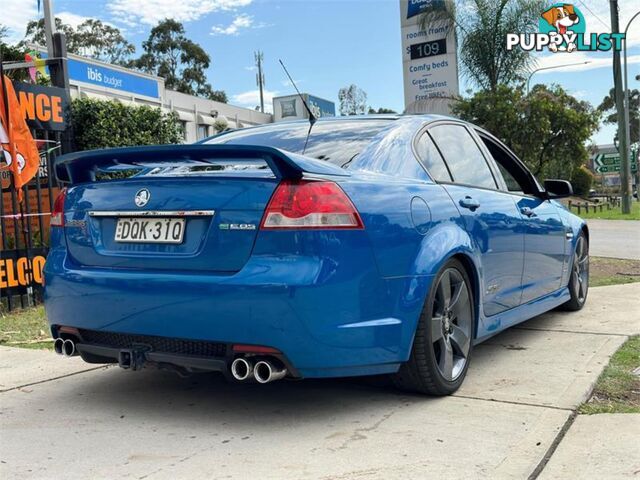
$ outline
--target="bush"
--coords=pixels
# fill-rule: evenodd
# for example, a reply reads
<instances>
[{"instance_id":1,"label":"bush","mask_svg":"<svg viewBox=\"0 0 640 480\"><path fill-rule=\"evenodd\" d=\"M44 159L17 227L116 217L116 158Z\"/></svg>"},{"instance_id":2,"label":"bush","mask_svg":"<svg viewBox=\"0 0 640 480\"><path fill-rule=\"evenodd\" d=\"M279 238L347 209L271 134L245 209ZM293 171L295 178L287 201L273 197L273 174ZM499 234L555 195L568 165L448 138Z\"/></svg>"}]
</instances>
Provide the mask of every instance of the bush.
<instances>
[{"instance_id":1,"label":"bush","mask_svg":"<svg viewBox=\"0 0 640 480\"><path fill-rule=\"evenodd\" d=\"M174 113L165 114L160 109L147 106L128 106L115 101L104 101L84 98L73 100L71 107L71 118L76 150L156 144L180 143L183 139L179 120Z\"/></svg>"},{"instance_id":2,"label":"bush","mask_svg":"<svg viewBox=\"0 0 640 480\"><path fill-rule=\"evenodd\" d=\"M575 169L572 174L572 178L571 183L573 188L574 194L584 197L588 196L590 190L594 180L594 176L584 165Z\"/></svg>"}]
</instances>

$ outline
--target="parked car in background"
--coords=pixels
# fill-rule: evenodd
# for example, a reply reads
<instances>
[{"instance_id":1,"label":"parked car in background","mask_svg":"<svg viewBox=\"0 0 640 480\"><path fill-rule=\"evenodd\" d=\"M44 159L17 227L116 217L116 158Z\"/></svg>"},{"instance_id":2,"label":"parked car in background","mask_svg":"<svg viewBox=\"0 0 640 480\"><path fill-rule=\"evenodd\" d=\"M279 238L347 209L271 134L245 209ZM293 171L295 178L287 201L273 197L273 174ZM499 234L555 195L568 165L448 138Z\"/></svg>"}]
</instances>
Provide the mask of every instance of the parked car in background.
<instances>
[{"instance_id":1,"label":"parked car in background","mask_svg":"<svg viewBox=\"0 0 640 480\"><path fill-rule=\"evenodd\" d=\"M223 133L196 145L160 146L78 152L58 158L56 175L69 186L56 201L52 218L51 247L46 266L45 305L57 351L93 363L115 363L134 371L150 363L184 372L219 370L237 381L389 374L400 388L437 395L452 394L463 383L475 345L501 331L553 308L581 309L587 299L589 267L587 224L553 200L573 193L567 181L547 180L541 186L521 161L490 133L468 123L439 115L351 117L319 120L311 128L308 122L279 123Z\"/></svg>"}]
</instances>

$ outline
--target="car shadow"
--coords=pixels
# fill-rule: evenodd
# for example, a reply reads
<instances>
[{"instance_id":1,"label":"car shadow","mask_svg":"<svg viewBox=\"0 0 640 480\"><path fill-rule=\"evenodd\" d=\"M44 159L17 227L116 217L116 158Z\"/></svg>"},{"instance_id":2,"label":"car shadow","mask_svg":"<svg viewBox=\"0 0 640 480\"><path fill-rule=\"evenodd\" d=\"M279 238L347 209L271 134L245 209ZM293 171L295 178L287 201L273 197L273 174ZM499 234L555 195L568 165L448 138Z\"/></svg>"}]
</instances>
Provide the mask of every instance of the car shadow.
<instances>
[{"instance_id":1,"label":"car shadow","mask_svg":"<svg viewBox=\"0 0 640 480\"><path fill-rule=\"evenodd\" d=\"M107 412L121 418L133 418L137 422L158 422L169 417L188 423L206 422L211 425L232 425L244 428L257 423L264 427L278 427L292 422L307 421L347 421L352 413L365 407L374 413L417 403L426 403L440 400L432 397L397 391L385 377L360 377L336 379L283 380L264 385L253 383L236 383L228 381L220 374L196 374L183 378L171 372L148 369L138 372L123 371L115 366L85 374L74 375L41 400L64 405L65 399L74 398L73 404L86 414L88 410Z\"/></svg>"},{"instance_id":2,"label":"car shadow","mask_svg":"<svg viewBox=\"0 0 640 480\"><path fill-rule=\"evenodd\" d=\"M433 397L400 391L394 387L386 376L325 379L283 380L264 385L248 382L229 382L220 374L194 374L188 377L181 377L172 372L148 368L138 372L124 371L114 366L58 380L64 383L53 390L46 400L58 403L50 396L60 396L60 403L71 396L80 401L83 409L111 412L123 418L131 417L139 421L158 421L168 416L190 422L205 421L210 424L235 424L241 427L245 422L255 423L257 418L264 427L276 427L286 423L312 419L334 421L347 420L353 411L365 408L372 412L388 411L406 406L442 401L448 401L449 397ZM508 335L513 344L515 336L525 343L528 336L537 334L533 331L511 328L491 339L491 343L500 342L501 336ZM490 354L486 349L477 348L473 363L482 364L485 356ZM508 356L509 350L505 349L503 355Z\"/></svg>"}]
</instances>

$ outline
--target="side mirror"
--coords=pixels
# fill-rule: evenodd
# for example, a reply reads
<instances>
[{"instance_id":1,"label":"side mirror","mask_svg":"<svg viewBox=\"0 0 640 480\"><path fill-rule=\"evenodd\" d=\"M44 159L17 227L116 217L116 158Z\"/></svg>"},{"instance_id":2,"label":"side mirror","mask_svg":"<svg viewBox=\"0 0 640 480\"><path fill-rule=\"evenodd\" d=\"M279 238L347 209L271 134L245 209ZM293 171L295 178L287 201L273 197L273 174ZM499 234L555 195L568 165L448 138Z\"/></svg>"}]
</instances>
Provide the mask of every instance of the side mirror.
<instances>
[{"instance_id":1,"label":"side mirror","mask_svg":"<svg viewBox=\"0 0 640 480\"><path fill-rule=\"evenodd\" d=\"M544 186L547 198L563 198L568 197L573 195L573 190L571 185L569 181L564 180L554 179L544 180Z\"/></svg>"}]
</instances>

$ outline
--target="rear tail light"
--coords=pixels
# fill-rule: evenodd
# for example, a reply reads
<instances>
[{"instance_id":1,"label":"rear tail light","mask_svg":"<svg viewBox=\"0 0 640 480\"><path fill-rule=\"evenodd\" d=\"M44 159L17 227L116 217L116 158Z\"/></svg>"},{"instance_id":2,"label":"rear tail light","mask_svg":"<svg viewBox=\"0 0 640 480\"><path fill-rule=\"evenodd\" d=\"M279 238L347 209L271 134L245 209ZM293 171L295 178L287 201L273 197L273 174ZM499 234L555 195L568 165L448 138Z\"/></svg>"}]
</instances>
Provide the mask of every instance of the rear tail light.
<instances>
[{"instance_id":1,"label":"rear tail light","mask_svg":"<svg viewBox=\"0 0 640 480\"><path fill-rule=\"evenodd\" d=\"M279 184L266 209L261 225L261 229L266 230L291 229L364 229L363 224L359 214L351 201L345 193L336 183L328 181L294 180L296 181L286 180Z\"/></svg>"},{"instance_id":2,"label":"rear tail light","mask_svg":"<svg viewBox=\"0 0 640 480\"><path fill-rule=\"evenodd\" d=\"M64 227L64 205L66 197L67 189L63 188L58 195L55 200L51 214L50 222L50 226L60 227Z\"/></svg>"}]
</instances>

